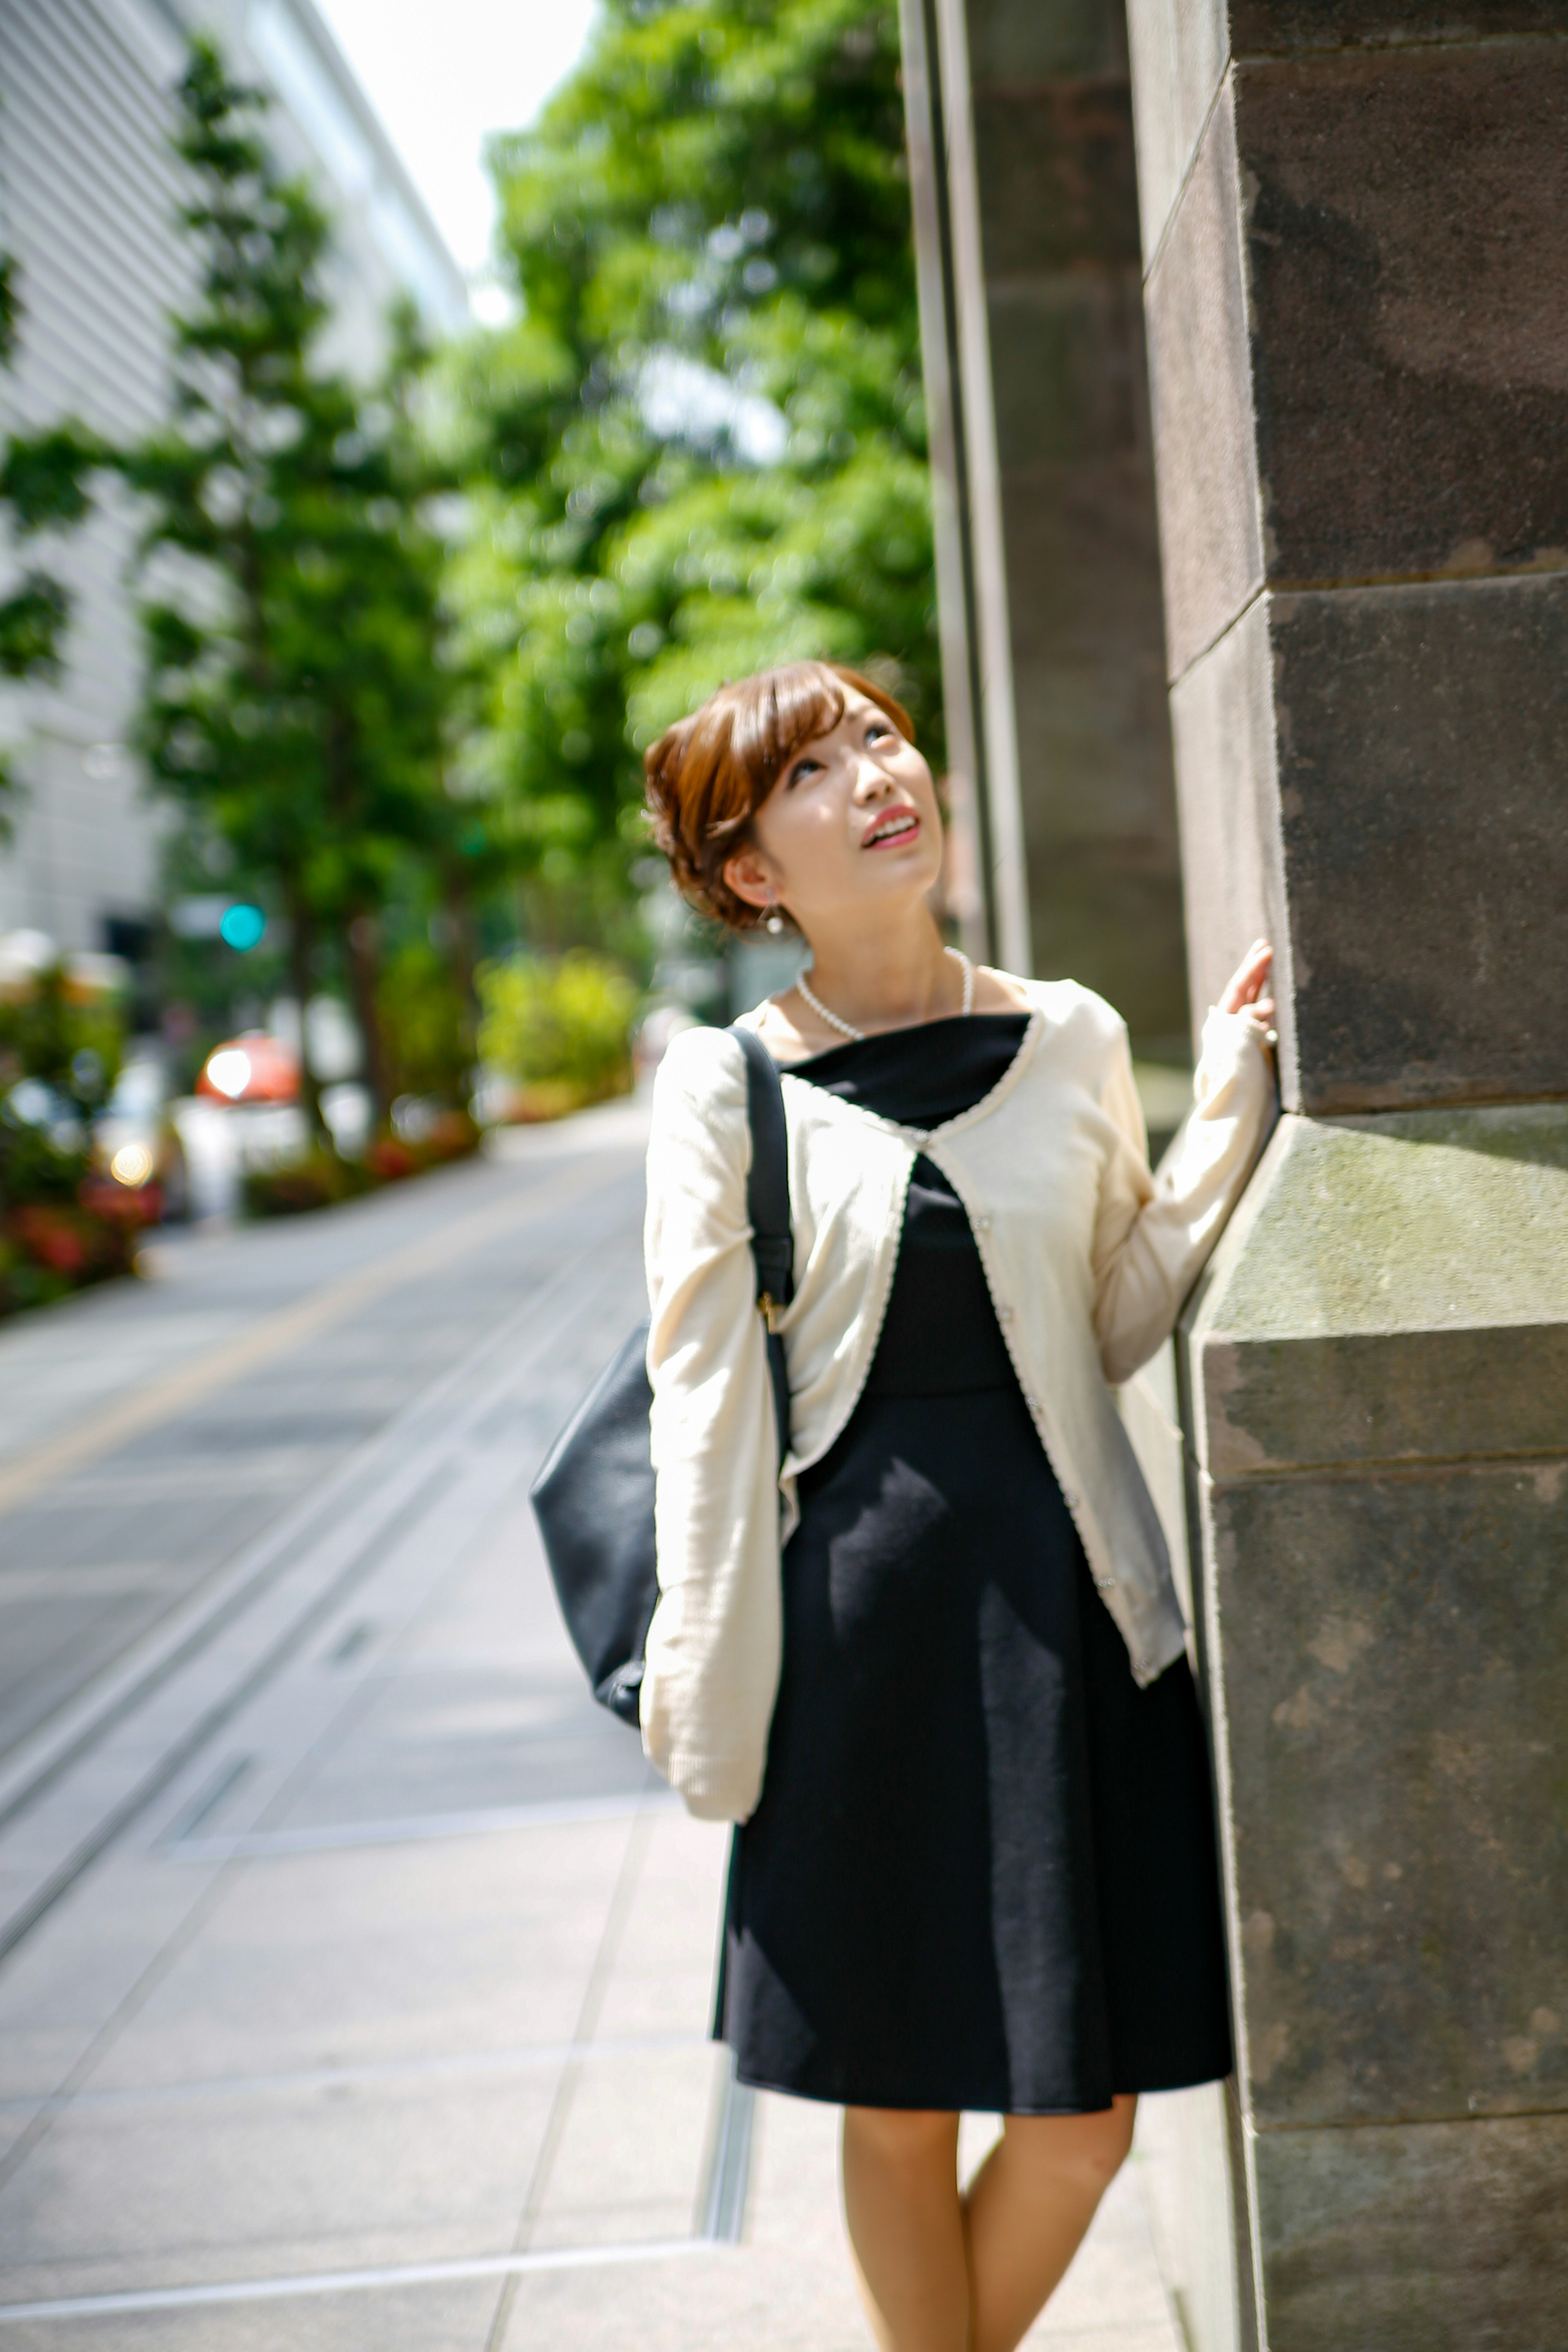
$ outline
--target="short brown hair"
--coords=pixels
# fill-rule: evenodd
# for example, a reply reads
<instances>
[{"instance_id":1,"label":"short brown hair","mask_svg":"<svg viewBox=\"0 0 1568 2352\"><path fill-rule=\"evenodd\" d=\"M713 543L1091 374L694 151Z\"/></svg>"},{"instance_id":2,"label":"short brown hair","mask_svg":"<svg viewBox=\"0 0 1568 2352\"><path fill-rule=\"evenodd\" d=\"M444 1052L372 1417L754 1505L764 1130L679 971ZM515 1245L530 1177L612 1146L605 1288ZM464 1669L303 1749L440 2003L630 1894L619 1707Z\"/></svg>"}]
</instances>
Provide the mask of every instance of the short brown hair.
<instances>
[{"instance_id":1,"label":"short brown hair","mask_svg":"<svg viewBox=\"0 0 1568 2352\"><path fill-rule=\"evenodd\" d=\"M801 745L832 730L845 716L847 688L858 692L884 712L910 744L915 731L907 713L886 689L858 671L834 664L804 660L721 687L690 716L668 730L646 754L647 793L655 843L668 859L678 887L698 908L736 930L754 928L766 913L742 901L724 879L723 866L750 839L752 822L791 756Z\"/></svg>"}]
</instances>

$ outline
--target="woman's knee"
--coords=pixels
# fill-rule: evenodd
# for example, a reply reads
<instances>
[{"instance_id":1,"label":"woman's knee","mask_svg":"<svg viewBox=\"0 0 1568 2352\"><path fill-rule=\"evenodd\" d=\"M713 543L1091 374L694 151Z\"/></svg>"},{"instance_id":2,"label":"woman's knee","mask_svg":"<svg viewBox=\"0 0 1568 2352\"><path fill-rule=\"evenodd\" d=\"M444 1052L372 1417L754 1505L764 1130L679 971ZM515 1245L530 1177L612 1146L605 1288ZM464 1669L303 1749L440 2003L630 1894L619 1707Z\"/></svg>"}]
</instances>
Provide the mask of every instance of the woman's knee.
<instances>
[{"instance_id":1,"label":"woman's knee","mask_svg":"<svg viewBox=\"0 0 1568 2352\"><path fill-rule=\"evenodd\" d=\"M1131 2150L1136 2111L1136 2099L1119 2095L1108 2110L1080 2116L1007 2118L1005 2130L1037 2163L1060 2176L1070 2177L1082 2190L1099 2199L1110 2186Z\"/></svg>"},{"instance_id":2,"label":"woman's knee","mask_svg":"<svg viewBox=\"0 0 1568 2352\"><path fill-rule=\"evenodd\" d=\"M1136 2099L1126 2097L1118 2099L1103 2115L1084 2119L1094 2127L1085 2134L1084 2161L1092 2175L1100 2180L1102 2189L1109 2186L1131 2152L1136 2113Z\"/></svg>"},{"instance_id":3,"label":"woman's knee","mask_svg":"<svg viewBox=\"0 0 1568 2352\"><path fill-rule=\"evenodd\" d=\"M884 2168L923 2173L938 2163L955 2163L959 2119L955 2114L933 2111L847 2107L843 2113L846 2142Z\"/></svg>"}]
</instances>

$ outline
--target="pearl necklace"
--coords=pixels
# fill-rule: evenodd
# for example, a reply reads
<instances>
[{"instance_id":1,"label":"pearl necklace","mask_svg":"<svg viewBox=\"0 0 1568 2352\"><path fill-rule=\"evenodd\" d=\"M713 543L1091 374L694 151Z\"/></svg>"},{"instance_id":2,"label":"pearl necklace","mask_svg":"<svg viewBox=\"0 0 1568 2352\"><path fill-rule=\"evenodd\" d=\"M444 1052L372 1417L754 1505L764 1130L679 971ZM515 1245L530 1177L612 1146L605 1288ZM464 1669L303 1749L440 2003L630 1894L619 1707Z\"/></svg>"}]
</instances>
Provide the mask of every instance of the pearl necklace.
<instances>
[{"instance_id":1,"label":"pearl necklace","mask_svg":"<svg viewBox=\"0 0 1568 2352\"><path fill-rule=\"evenodd\" d=\"M814 993L802 975L794 982L796 992L816 1017L826 1025L852 1042L862 1042L868 1034L853 1026L830 1011ZM961 950L949 947L943 952L956 959L962 967L963 974L963 1015L967 1017L973 1011L975 979L973 965Z\"/></svg>"}]
</instances>

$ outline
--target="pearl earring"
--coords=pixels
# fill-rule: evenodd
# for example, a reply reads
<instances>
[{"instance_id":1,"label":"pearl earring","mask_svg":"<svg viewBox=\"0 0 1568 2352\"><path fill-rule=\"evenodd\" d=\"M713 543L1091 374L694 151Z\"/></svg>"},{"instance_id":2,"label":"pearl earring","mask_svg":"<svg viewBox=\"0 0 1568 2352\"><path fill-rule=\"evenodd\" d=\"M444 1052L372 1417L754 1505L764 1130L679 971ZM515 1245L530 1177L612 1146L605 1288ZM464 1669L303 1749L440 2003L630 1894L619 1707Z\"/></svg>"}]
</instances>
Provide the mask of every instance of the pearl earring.
<instances>
[{"instance_id":1,"label":"pearl earring","mask_svg":"<svg viewBox=\"0 0 1568 2352\"><path fill-rule=\"evenodd\" d=\"M769 910L764 919L764 928L769 934L776 937L783 933L785 928L784 919L778 910L775 901L771 897L767 902Z\"/></svg>"}]
</instances>

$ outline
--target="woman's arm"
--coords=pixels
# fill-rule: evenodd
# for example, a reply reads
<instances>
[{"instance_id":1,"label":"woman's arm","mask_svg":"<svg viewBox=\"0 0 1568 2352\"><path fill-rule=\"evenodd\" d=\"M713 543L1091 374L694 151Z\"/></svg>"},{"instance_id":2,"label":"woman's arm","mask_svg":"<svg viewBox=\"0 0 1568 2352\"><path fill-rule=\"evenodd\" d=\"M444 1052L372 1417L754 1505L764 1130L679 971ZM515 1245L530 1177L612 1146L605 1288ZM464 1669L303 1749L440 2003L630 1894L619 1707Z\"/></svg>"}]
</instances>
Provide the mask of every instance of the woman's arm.
<instances>
[{"instance_id":1,"label":"woman's arm","mask_svg":"<svg viewBox=\"0 0 1568 2352\"><path fill-rule=\"evenodd\" d=\"M1124 1032L1101 1100L1118 1138L1103 1173L1093 1247L1096 1329L1106 1378L1114 1384L1129 1378L1168 1338L1184 1299L1219 1237L1256 1157L1273 1103L1272 1001L1265 994L1272 951L1260 941L1244 962L1205 1024L1202 1052L1194 1078L1194 1109L1157 1182L1149 1171L1144 1129Z\"/></svg>"},{"instance_id":2,"label":"woman's arm","mask_svg":"<svg viewBox=\"0 0 1568 2352\"><path fill-rule=\"evenodd\" d=\"M657 1076L648 1159L646 1253L651 1318L648 1343L659 1598L648 1636L640 1708L647 1753L698 1817L742 1820L755 1808L781 1659L777 1444L745 1196L751 1152L744 1062L739 1046L720 1032L697 1030L675 1039Z\"/></svg>"}]
</instances>

